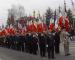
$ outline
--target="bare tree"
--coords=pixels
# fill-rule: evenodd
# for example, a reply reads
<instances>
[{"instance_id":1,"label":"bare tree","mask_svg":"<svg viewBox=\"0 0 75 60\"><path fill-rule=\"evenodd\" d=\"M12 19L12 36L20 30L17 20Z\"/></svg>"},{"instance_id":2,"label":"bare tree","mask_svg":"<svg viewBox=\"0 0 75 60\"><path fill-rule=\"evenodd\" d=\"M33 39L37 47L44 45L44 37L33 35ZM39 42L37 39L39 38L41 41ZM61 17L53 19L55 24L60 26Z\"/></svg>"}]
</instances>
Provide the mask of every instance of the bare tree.
<instances>
[{"instance_id":1,"label":"bare tree","mask_svg":"<svg viewBox=\"0 0 75 60\"><path fill-rule=\"evenodd\" d=\"M51 8L48 8L46 12L46 23L49 28L50 21L50 18L54 17L53 16L53 12Z\"/></svg>"},{"instance_id":2,"label":"bare tree","mask_svg":"<svg viewBox=\"0 0 75 60\"><path fill-rule=\"evenodd\" d=\"M16 20L20 19L20 18L25 16L25 10L23 6L18 6L12 5L11 9L8 9L8 16L7 25L11 25L10 24L14 25Z\"/></svg>"},{"instance_id":3,"label":"bare tree","mask_svg":"<svg viewBox=\"0 0 75 60\"><path fill-rule=\"evenodd\" d=\"M19 18L26 16L25 15L25 10L23 6L18 6L17 9L16 17Z\"/></svg>"}]
</instances>

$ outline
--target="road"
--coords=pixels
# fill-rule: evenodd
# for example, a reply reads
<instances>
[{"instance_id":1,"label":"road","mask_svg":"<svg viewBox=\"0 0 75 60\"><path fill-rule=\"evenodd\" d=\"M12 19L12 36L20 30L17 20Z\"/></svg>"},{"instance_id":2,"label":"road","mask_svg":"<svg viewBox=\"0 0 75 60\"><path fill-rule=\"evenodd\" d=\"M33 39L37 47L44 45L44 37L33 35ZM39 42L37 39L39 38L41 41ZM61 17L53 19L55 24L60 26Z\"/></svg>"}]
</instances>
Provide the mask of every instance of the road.
<instances>
[{"instance_id":1,"label":"road","mask_svg":"<svg viewBox=\"0 0 75 60\"><path fill-rule=\"evenodd\" d=\"M44 57L42 58L42 57L40 57L40 55L32 55L24 52L16 51L15 50L7 49L7 48L0 47L0 60L49 60L47 57ZM62 45L60 46L61 47L60 49L61 51L60 54L57 55L55 55L56 58L54 60L75 60L75 42L72 42L70 43L70 52L72 55L69 56L64 56L64 53L63 50L64 50ZM51 60L51 59L50 60Z\"/></svg>"}]
</instances>

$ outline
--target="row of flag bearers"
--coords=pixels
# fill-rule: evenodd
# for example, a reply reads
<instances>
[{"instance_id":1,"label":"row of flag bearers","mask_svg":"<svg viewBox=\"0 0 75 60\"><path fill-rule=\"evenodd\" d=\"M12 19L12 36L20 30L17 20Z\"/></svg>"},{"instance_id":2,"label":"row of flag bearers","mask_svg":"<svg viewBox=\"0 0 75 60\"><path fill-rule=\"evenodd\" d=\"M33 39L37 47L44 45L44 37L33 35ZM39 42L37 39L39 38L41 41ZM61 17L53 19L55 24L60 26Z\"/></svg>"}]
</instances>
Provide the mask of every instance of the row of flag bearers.
<instances>
[{"instance_id":1,"label":"row of flag bearers","mask_svg":"<svg viewBox=\"0 0 75 60\"><path fill-rule=\"evenodd\" d=\"M10 34L0 36L0 45L4 47L16 50L26 52L28 53L37 55L39 50L40 52L40 56L45 57L46 56L46 52L48 52L48 58L54 58L55 57L55 53L53 52L59 53L59 51L60 39L59 32L55 32L54 29L51 33L50 31L41 32L35 33L37 32L30 32L23 34L18 33L18 31L14 34L12 34L8 35Z\"/></svg>"},{"instance_id":2,"label":"row of flag bearers","mask_svg":"<svg viewBox=\"0 0 75 60\"><path fill-rule=\"evenodd\" d=\"M24 51L31 54L36 54L34 55L38 54L38 51L40 51L40 56L45 57L46 56L46 52L48 52L48 58L54 58L55 57L55 53L59 53L60 51L59 52L60 40L60 31L61 31L64 24L62 22L63 19L61 15L61 18L59 19L60 23L57 25L59 25L56 29L55 26L52 22L48 28L47 29L47 25L40 20L37 22L31 20L31 21L26 24L28 25L23 28L19 25L19 27L17 29L12 26L11 26L8 28L7 28L0 30L0 45L4 47L9 48L20 51ZM64 29L66 29L67 32L69 28L70 27ZM68 24L67 23L65 27L70 25Z\"/></svg>"}]
</instances>

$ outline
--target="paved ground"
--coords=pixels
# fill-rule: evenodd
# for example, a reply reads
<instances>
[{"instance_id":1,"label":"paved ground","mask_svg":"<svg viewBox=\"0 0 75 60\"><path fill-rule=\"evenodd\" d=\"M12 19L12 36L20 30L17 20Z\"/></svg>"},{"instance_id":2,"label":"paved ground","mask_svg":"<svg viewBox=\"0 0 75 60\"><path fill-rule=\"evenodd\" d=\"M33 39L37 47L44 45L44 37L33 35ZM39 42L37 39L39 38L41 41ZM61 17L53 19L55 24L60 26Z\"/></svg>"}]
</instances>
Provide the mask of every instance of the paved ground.
<instances>
[{"instance_id":1,"label":"paved ground","mask_svg":"<svg viewBox=\"0 0 75 60\"><path fill-rule=\"evenodd\" d=\"M0 60L48 60L48 58L46 57L43 58L38 55L37 56L28 54L26 53L13 50L5 48L0 47ZM56 58L53 60L75 60L75 42L71 42L70 47L70 51L72 55L70 56L64 56L63 47L61 46L60 45L61 49L61 53L59 55L55 55ZM50 60L51 60L51 59L50 58Z\"/></svg>"}]
</instances>

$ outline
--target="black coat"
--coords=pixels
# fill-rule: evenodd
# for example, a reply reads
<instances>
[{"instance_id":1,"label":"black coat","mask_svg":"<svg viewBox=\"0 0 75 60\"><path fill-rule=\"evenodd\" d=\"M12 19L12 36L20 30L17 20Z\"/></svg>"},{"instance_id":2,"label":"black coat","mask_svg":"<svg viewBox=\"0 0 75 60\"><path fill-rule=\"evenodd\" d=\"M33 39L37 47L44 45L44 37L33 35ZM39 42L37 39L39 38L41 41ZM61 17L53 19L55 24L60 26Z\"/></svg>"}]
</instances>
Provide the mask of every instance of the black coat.
<instances>
[{"instance_id":1,"label":"black coat","mask_svg":"<svg viewBox=\"0 0 75 60\"><path fill-rule=\"evenodd\" d=\"M35 51L38 50L38 43L37 45L38 40L37 37L33 37L32 35L32 47Z\"/></svg>"},{"instance_id":2,"label":"black coat","mask_svg":"<svg viewBox=\"0 0 75 60\"><path fill-rule=\"evenodd\" d=\"M55 37L55 45L60 43L60 38L59 33L56 33L54 39Z\"/></svg>"},{"instance_id":3,"label":"black coat","mask_svg":"<svg viewBox=\"0 0 75 60\"><path fill-rule=\"evenodd\" d=\"M39 41L39 46L42 47L46 47L46 39L44 35L42 37L41 34L38 35Z\"/></svg>"},{"instance_id":4,"label":"black coat","mask_svg":"<svg viewBox=\"0 0 75 60\"><path fill-rule=\"evenodd\" d=\"M47 36L47 40L48 48L53 47L54 47L55 40L53 35L52 34Z\"/></svg>"}]
</instances>

